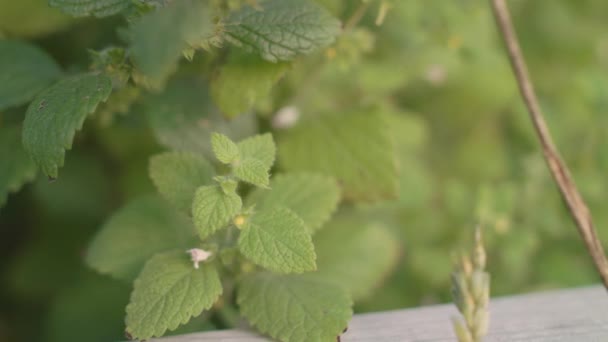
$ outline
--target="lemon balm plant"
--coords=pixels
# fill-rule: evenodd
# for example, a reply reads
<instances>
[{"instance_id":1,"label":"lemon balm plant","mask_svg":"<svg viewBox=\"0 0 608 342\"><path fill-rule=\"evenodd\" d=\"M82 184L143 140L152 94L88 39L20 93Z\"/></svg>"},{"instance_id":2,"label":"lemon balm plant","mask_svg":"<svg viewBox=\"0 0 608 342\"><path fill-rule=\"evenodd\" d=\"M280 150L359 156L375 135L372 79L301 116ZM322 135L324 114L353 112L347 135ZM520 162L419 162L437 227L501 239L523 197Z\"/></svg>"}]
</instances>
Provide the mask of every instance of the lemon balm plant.
<instances>
[{"instance_id":1,"label":"lemon balm plant","mask_svg":"<svg viewBox=\"0 0 608 342\"><path fill-rule=\"evenodd\" d=\"M211 138L213 151L218 161L228 166L225 173L219 175L205 158L189 152L165 152L150 158L150 176L166 202L157 196L138 198L114 214L92 242L86 261L96 270L128 281L134 279L134 287L126 313L126 333L132 338L142 339L162 335L208 310L223 296L222 304L216 304L217 310L235 300L242 314L260 331L282 340L328 340L335 337L345 328L352 313L352 300L348 292L326 277L322 266L318 269L312 234L326 222L336 209L340 197L337 183L330 177L312 173L289 173L278 175L269 182L269 171L275 159L275 147L271 134L257 135L235 143L223 134L214 133ZM245 183L257 187L243 200L238 191ZM232 283L236 288L236 298L232 288L225 291L222 283ZM299 328L291 328L294 321L298 322Z\"/></svg>"},{"instance_id":2,"label":"lemon balm plant","mask_svg":"<svg viewBox=\"0 0 608 342\"><path fill-rule=\"evenodd\" d=\"M66 157L88 116L99 140L111 151L117 144L132 145L134 140L114 125L130 112L141 113L154 138L167 151L154 153L148 161L148 175L158 192L131 196L102 225L86 249L85 261L93 270L132 286L125 319L126 337L141 340L163 335L185 325L190 332L209 328L209 322L220 320L225 328L236 325L236 311L262 333L283 341L334 341L348 325L354 302L366 297L396 264L399 246L389 231L359 210L356 206L395 197L398 191L394 126L409 125L387 106L367 104L336 112L325 104L307 106L306 86L286 84L279 92L273 85L290 72L297 85L314 81L330 59L344 67L356 60L371 40L369 33L354 29L364 12L373 4L380 7L379 22L386 15L387 1L357 1L344 25L319 3L311 0L271 0L249 1L215 0L100 0L49 0L50 7L75 17L118 18L118 43L89 51L89 70L64 69L37 45L14 39L0 39L0 111L11 113L27 105L24 120L9 114L0 125L0 155L7 156L9 168L0 169L0 200L34 179L38 170L50 180L58 179ZM127 155L125 165L136 157Z\"/></svg>"}]
</instances>

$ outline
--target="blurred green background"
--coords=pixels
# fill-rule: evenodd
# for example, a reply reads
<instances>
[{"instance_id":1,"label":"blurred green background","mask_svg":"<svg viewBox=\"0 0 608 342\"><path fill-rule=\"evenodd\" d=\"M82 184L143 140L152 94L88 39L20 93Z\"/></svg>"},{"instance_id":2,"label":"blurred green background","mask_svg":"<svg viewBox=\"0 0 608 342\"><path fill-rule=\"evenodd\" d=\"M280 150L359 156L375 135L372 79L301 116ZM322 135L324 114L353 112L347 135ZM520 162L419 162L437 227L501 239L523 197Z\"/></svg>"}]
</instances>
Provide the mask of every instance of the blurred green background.
<instances>
[{"instance_id":1,"label":"blurred green background","mask_svg":"<svg viewBox=\"0 0 608 342\"><path fill-rule=\"evenodd\" d=\"M268 115L289 100L306 116L320 111L343 110L373 105L401 117L394 131L400 159L400 196L398 200L356 206L361 215L377 216L399 236L402 251L397 268L378 288L375 294L356 306L358 312L394 309L449 301L452 253L466 244L477 221L484 225L493 296L595 283L599 282L574 226L547 171L495 29L487 0L394 0L381 26L375 25L379 2L373 2L359 25L344 34L332 47L320 54L298 61L274 90L273 96L257 108L259 127L268 129ZM147 157L162 149L153 137L140 105L136 104L124 113L95 116L78 136L59 179L53 183L41 177L10 197L0 212L0 341L110 341L122 338L124 307L129 299L129 286L88 271L81 260L89 240L110 213L134 196L155 191L147 175ZM514 0L509 2L527 62L556 142L590 206L602 240L608 242L608 211L602 207L608 199L608 115L608 28L606 18L608 3L604 0ZM48 7L44 0L0 1L0 37L28 40L45 49L66 71L86 69L90 62L87 50L121 43L116 29L126 24L119 18L71 19ZM318 0L340 19L348 18L359 4L357 0ZM0 113L0 125L22 122L25 106ZM199 57L194 66L207 64L205 57ZM183 72L191 72L192 66L183 65Z\"/></svg>"}]
</instances>

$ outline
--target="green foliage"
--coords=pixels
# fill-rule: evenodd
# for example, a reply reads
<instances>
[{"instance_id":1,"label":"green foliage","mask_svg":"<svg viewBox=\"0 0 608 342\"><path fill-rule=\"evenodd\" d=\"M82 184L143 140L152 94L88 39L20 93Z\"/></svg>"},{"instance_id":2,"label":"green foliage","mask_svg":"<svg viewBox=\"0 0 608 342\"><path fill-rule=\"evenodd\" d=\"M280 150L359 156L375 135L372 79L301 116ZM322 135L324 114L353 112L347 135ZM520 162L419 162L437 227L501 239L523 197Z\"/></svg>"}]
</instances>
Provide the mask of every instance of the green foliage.
<instances>
[{"instance_id":1,"label":"green foliage","mask_svg":"<svg viewBox=\"0 0 608 342\"><path fill-rule=\"evenodd\" d=\"M64 79L39 93L30 104L27 110L23 126L23 145L34 161L49 178L57 178L59 167L63 166L65 150L71 148L75 132L81 128L87 115L95 111L97 105L107 99L112 89L110 79L103 75L83 74Z\"/></svg>"},{"instance_id":2,"label":"green foliage","mask_svg":"<svg viewBox=\"0 0 608 342\"><path fill-rule=\"evenodd\" d=\"M20 145L21 139L20 129L17 127L0 127L0 159L2 162L0 165L0 207L4 204L9 193L18 191L24 184L33 180L36 175L36 169L35 165Z\"/></svg>"},{"instance_id":3,"label":"green foliage","mask_svg":"<svg viewBox=\"0 0 608 342\"><path fill-rule=\"evenodd\" d=\"M259 273L247 277L240 283L238 302L245 317L260 331L280 340L297 342L302 341L335 341L345 328L352 315L351 300L345 291L339 287L331 285L305 275L276 275L269 273Z\"/></svg>"},{"instance_id":4,"label":"green foliage","mask_svg":"<svg viewBox=\"0 0 608 342\"><path fill-rule=\"evenodd\" d=\"M268 98L272 88L275 84L284 74L287 68L287 63L271 63L255 58L240 56L230 60L219 69L211 85L211 93L214 100L223 113L229 117L235 117L246 112L260 102ZM240 94L235 98L234 93Z\"/></svg>"},{"instance_id":5,"label":"green foliage","mask_svg":"<svg viewBox=\"0 0 608 342\"><path fill-rule=\"evenodd\" d=\"M325 228L316 235L314 241L316 247L318 270L314 275L325 281L331 282L348 290L354 300L360 300L371 294L373 289L385 279L394 268L399 258L400 247L394 235L383 226L377 223L366 221L364 217L357 219L356 215L342 215L327 224Z\"/></svg>"},{"instance_id":6,"label":"green foliage","mask_svg":"<svg viewBox=\"0 0 608 342\"><path fill-rule=\"evenodd\" d=\"M166 330L174 330L181 324L187 323L192 317L197 316L204 310L209 309L222 293L222 287L217 270L213 264L204 264L195 269L182 251L171 251L155 256L147 262L143 270L135 281L130 303L127 307L126 323L127 327L126 332L131 338L144 339L163 335Z\"/></svg>"},{"instance_id":7,"label":"green foliage","mask_svg":"<svg viewBox=\"0 0 608 342\"><path fill-rule=\"evenodd\" d=\"M297 215L287 208L277 206L270 210L258 211L243 227L238 242L239 249L244 256L255 263L269 270L280 273L300 273L315 270L316 266L315 260L316 256L310 235L304 223Z\"/></svg>"},{"instance_id":8,"label":"green foliage","mask_svg":"<svg viewBox=\"0 0 608 342\"><path fill-rule=\"evenodd\" d=\"M43 51L36 46L27 44L23 42L6 40L0 42L0 110L10 107L24 104L30 101L33 97L61 75L61 71L57 64Z\"/></svg>"},{"instance_id":9,"label":"green foliage","mask_svg":"<svg viewBox=\"0 0 608 342\"><path fill-rule=\"evenodd\" d=\"M192 203L195 192L202 185L209 183L214 175L214 171L211 165L203 158L191 153L185 152L167 152L150 157L149 170L149 174L159 193L161 194L174 205L178 208L188 213L191 211Z\"/></svg>"},{"instance_id":10,"label":"green foliage","mask_svg":"<svg viewBox=\"0 0 608 342\"><path fill-rule=\"evenodd\" d=\"M190 224L184 217L173 211L171 207L161 199L157 197L150 196L134 200L112 215L92 241L87 252L86 261L89 266L101 273L110 275L119 279L134 280L148 259L157 253L180 247L187 247L186 242L194 232Z\"/></svg>"},{"instance_id":11,"label":"green foliage","mask_svg":"<svg viewBox=\"0 0 608 342\"><path fill-rule=\"evenodd\" d=\"M260 0L259 9L252 7L244 7L230 15L224 22L225 36L229 41L249 51L257 53L263 58L272 62L283 60L290 60L299 54L306 54L332 43L340 31L340 22L311 0Z\"/></svg>"},{"instance_id":12,"label":"green foliage","mask_svg":"<svg viewBox=\"0 0 608 342\"><path fill-rule=\"evenodd\" d=\"M285 174L276 176L270 184L270 189L258 189L247 198L247 203L251 204L255 204L257 209L263 209L278 206L283 206L291 210L299 216L304 222L309 231L312 233L319 229L330 217L336 209L340 198L340 191L336 182L332 178L317 174L308 173L292 174Z\"/></svg>"},{"instance_id":13,"label":"green foliage","mask_svg":"<svg viewBox=\"0 0 608 342\"><path fill-rule=\"evenodd\" d=\"M211 185L212 186L203 186L197 189L192 204L192 214L195 225L201 239L203 239L229 224L234 217L240 212L242 205L242 201L234 189L230 192L225 191L224 187Z\"/></svg>"},{"instance_id":14,"label":"green foliage","mask_svg":"<svg viewBox=\"0 0 608 342\"><path fill-rule=\"evenodd\" d=\"M159 94L150 95L143 100L143 106L151 127L160 144L170 149L186 151L205 155L211 159L212 151L210 140L212 132L218 132L226 135L232 139L240 139L254 134L257 130L253 115L243 115L231 121L222 118L215 107L211 104L205 83L195 78L178 79L168 84L165 90Z\"/></svg>"},{"instance_id":15,"label":"green foliage","mask_svg":"<svg viewBox=\"0 0 608 342\"><path fill-rule=\"evenodd\" d=\"M123 340L124 310L133 282L148 263L151 268L136 283L129 309L129 332L142 339L175 328L174 333L241 327L245 318L251 326L281 341L335 341L354 312L394 309L449 300L452 252L468 239L468 228L477 221L484 225L493 293L498 295L556 287L585 285L598 281L543 162L486 2L433 0L391 1L351 0L51 0L0 1L0 202L4 205L0 211L0 278L7 281L0 289L0 338L29 341ZM606 66L605 0L557 1L514 1L509 5L555 141L589 204L601 237L605 238L608 217L605 213L608 121L608 84L602 76ZM170 296L189 292L182 286L214 278L215 288L181 302ZM145 294L165 290L165 311ZM87 266L104 275L92 276L82 267ZM36 180L36 164L43 172Z\"/></svg>"},{"instance_id":16,"label":"green foliage","mask_svg":"<svg viewBox=\"0 0 608 342\"><path fill-rule=\"evenodd\" d=\"M276 152L276 147L272 135L267 133L267 134L258 135L250 137L239 142L238 146L240 154L243 159L253 159L259 161L262 168L269 170L272 166L274 164Z\"/></svg>"},{"instance_id":17,"label":"green foliage","mask_svg":"<svg viewBox=\"0 0 608 342\"><path fill-rule=\"evenodd\" d=\"M129 0L103 0L99 1L81 0L49 0L49 6L57 8L66 13L78 17L92 15L98 17L103 17L113 15L119 13L129 7L131 3Z\"/></svg>"},{"instance_id":18,"label":"green foliage","mask_svg":"<svg viewBox=\"0 0 608 342\"><path fill-rule=\"evenodd\" d=\"M179 59L184 49L205 39L213 33L209 7L201 0L182 0L172 2L165 7L160 8L144 15L132 25L130 36L132 41L131 50L135 63L151 83L152 86L158 87L162 85L167 77L175 71Z\"/></svg>"},{"instance_id":19,"label":"green foliage","mask_svg":"<svg viewBox=\"0 0 608 342\"><path fill-rule=\"evenodd\" d=\"M128 301L129 293L129 285L98 275L88 273L84 276L80 277L74 285L64 288L51 305L45 335L52 342L73 341L84 338L88 341L102 342L116 340L123 338L122 325L124 324L123 309Z\"/></svg>"},{"instance_id":20,"label":"green foliage","mask_svg":"<svg viewBox=\"0 0 608 342\"><path fill-rule=\"evenodd\" d=\"M230 164L240 159L240 155L238 146L226 136L218 133L214 133L211 137L213 151L217 159L221 162L225 164Z\"/></svg>"},{"instance_id":21,"label":"green foliage","mask_svg":"<svg viewBox=\"0 0 608 342\"><path fill-rule=\"evenodd\" d=\"M388 126L383 115L373 112L363 112L335 115L326 115L318 119L306 122L294 129L279 142L283 147L279 151L280 162L288 170L304 170L318 172L333 176L344 185L343 195L349 200L366 200L371 201L395 196L397 189L397 174L393 143L386 133Z\"/></svg>"},{"instance_id":22,"label":"green foliage","mask_svg":"<svg viewBox=\"0 0 608 342\"><path fill-rule=\"evenodd\" d=\"M46 2L38 0L23 0L19 1L4 1L0 3L0 32L8 36L17 37L35 38L45 36L69 27L73 23L73 19L50 7Z\"/></svg>"},{"instance_id":23,"label":"green foliage","mask_svg":"<svg viewBox=\"0 0 608 342\"><path fill-rule=\"evenodd\" d=\"M245 158L236 163L233 169L234 174L238 179L260 187L267 187L269 183L269 168L265 167L263 163L260 160L252 158Z\"/></svg>"}]
</instances>

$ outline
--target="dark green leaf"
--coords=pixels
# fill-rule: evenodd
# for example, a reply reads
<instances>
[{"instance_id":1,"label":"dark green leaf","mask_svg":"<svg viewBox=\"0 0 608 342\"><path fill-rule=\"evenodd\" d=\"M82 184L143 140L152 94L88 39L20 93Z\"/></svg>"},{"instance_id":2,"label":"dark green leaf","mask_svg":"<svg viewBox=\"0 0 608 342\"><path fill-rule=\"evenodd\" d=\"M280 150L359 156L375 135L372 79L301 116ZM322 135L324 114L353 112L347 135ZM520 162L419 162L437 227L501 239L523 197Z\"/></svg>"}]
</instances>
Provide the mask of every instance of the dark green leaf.
<instances>
[{"instance_id":1,"label":"dark green leaf","mask_svg":"<svg viewBox=\"0 0 608 342\"><path fill-rule=\"evenodd\" d=\"M20 105L30 101L33 97L61 75L61 70L54 60L38 47L23 42L6 40L0 40L0 111L9 107Z\"/></svg>"},{"instance_id":2,"label":"dark green leaf","mask_svg":"<svg viewBox=\"0 0 608 342\"><path fill-rule=\"evenodd\" d=\"M21 145L21 131L18 126L10 127L0 127L0 207L3 206L9 193L18 191L22 185L33 180L36 175L36 166L23 149Z\"/></svg>"},{"instance_id":3,"label":"dark green leaf","mask_svg":"<svg viewBox=\"0 0 608 342\"><path fill-rule=\"evenodd\" d=\"M95 111L98 104L107 99L112 89L111 80L104 75L83 74L62 80L38 94L27 110L23 128L23 142L25 149L36 163L49 178L57 178L59 169L64 163L65 150L71 148L75 132L81 128L87 115Z\"/></svg>"},{"instance_id":4,"label":"dark green leaf","mask_svg":"<svg viewBox=\"0 0 608 342\"><path fill-rule=\"evenodd\" d=\"M225 36L229 41L250 51L260 54L264 59L274 62L281 60L290 60L300 54L307 54L332 43L341 30L339 21L333 17L324 9L311 0L266 0L259 2L259 8L247 6L231 14L225 21Z\"/></svg>"},{"instance_id":5,"label":"dark green leaf","mask_svg":"<svg viewBox=\"0 0 608 342\"><path fill-rule=\"evenodd\" d=\"M65 13L78 17L92 15L98 17L103 17L119 13L129 7L131 4L131 0L49 0L49 5L52 7L58 8Z\"/></svg>"}]
</instances>

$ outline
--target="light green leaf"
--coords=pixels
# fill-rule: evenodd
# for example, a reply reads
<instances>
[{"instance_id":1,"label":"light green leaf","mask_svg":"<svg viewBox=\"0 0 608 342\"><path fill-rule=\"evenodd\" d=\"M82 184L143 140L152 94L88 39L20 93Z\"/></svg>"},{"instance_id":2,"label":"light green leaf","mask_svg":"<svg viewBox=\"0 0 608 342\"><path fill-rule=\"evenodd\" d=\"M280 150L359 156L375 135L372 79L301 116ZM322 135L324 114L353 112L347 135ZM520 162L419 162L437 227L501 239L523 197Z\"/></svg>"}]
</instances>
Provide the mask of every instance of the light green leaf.
<instances>
[{"instance_id":1,"label":"light green leaf","mask_svg":"<svg viewBox=\"0 0 608 342\"><path fill-rule=\"evenodd\" d=\"M335 180L329 177L318 174L308 173L296 173L294 174L286 174L275 176L270 183L270 190L258 189L247 198L248 205L255 205L257 209L261 210L278 206L283 206L290 209L303 219L310 233L312 233L318 229L329 219L331 215L336 209L340 199L340 190Z\"/></svg>"},{"instance_id":2,"label":"light green leaf","mask_svg":"<svg viewBox=\"0 0 608 342\"><path fill-rule=\"evenodd\" d=\"M192 202L196 189L202 185L209 184L212 180L214 173L213 167L203 158L195 154L186 152L168 152L156 155L150 158L149 169L149 173L152 180L161 195L162 195L178 208L185 211L189 214L191 212Z\"/></svg>"},{"instance_id":3,"label":"light green leaf","mask_svg":"<svg viewBox=\"0 0 608 342\"><path fill-rule=\"evenodd\" d=\"M211 146L211 132L219 132L225 134L233 140L238 140L251 135L257 131L255 115L243 115L229 121L224 118L213 105L208 93L206 84L199 79L178 79L168 84L163 93L150 95L144 99L144 109L149 118L150 124L159 142L170 149L188 151L206 156L210 160L214 158Z\"/></svg>"},{"instance_id":4,"label":"light green leaf","mask_svg":"<svg viewBox=\"0 0 608 342\"><path fill-rule=\"evenodd\" d=\"M218 230L228 225L231 221L240 211L242 207L242 201L236 192L228 193L219 186L202 186L196 191L192 206L192 214L195 225L201 239L204 239Z\"/></svg>"},{"instance_id":5,"label":"light green leaf","mask_svg":"<svg viewBox=\"0 0 608 342\"><path fill-rule=\"evenodd\" d=\"M240 156L238 147L231 139L224 135L220 133L213 133L211 137L212 145L213 150L216 157L219 161L225 164L229 164L240 158Z\"/></svg>"},{"instance_id":6,"label":"light green leaf","mask_svg":"<svg viewBox=\"0 0 608 342\"><path fill-rule=\"evenodd\" d=\"M352 316L352 301L347 292L340 287L320 281L307 275L278 275L265 272L250 275L243 279L239 287L237 300L241 312L253 326L263 333L281 341L300 342L334 342L343 332Z\"/></svg>"},{"instance_id":7,"label":"light green leaf","mask_svg":"<svg viewBox=\"0 0 608 342\"><path fill-rule=\"evenodd\" d=\"M0 207L3 206L9 193L18 191L24 184L33 181L36 175L36 166L22 148L21 143L21 131L20 127L13 127L9 126L5 127L0 126Z\"/></svg>"},{"instance_id":8,"label":"light green leaf","mask_svg":"<svg viewBox=\"0 0 608 342\"><path fill-rule=\"evenodd\" d=\"M215 180L219 183L221 188L224 193L229 194L235 192L238 186L238 181L228 176L221 176L219 177L215 177L214 180Z\"/></svg>"},{"instance_id":9,"label":"light green leaf","mask_svg":"<svg viewBox=\"0 0 608 342\"><path fill-rule=\"evenodd\" d=\"M61 71L59 67L51 57L38 47L20 41L0 40L0 111L9 107L20 105L30 101L33 97L61 75Z\"/></svg>"},{"instance_id":10,"label":"light green leaf","mask_svg":"<svg viewBox=\"0 0 608 342\"><path fill-rule=\"evenodd\" d=\"M263 164L265 168L270 169L274 163L276 152L276 146L270 133L264 133L266 134L256 135L243 140L238 143L238 147L242 158L251 158L259 160Z\"/></svg>"},{"instance_id":11,"label":"light green leaf","mask_svg":"<svg viewBox=\"0 0 608 342\"><path fill-rule=\"evenodd\" d=\"M249 158L238 161L235 166L234 164L233 170L234 174L237 178L241 180L260 187L267 187L269 183L269 171L262 162L257 159Z\"/></svg>"},{"instance_id":12,"label":"light green leaf","mask_svg":"<svg viewBox=\"0 0 608 342\"><path fill-rule=\"evenodd\" d=\"M300 273L315 270L316 266L315 261L316 257L311 237L303 221L292 211L283 207L276 207L255 213L242 229L238 242L238 246L242 254L251 261L269 270L280 273Z\"/></svg>"},{"instance_id":13,"label":"light green leaf","mask_svg":"<svg viewBox=\"0 0 608 342\"><path fill-rule=\"evenodd\" d=\"M65 150L71 148L75 132L81 128L87 115L94 112L98 104L106 100L112 89L111 80L103 75L84 74L67 78L60 81L38 94L27 109L23 129L23 145L34 161L49 178L57 178L58 170L64 163Z\"/></svg>"},{"instance_id":14,"label":"light green leaf","mask_svg":"<svg viewBox=\"0 0 608 342\"><path fill-rule=\"evenodd\" d=\"M338 286L342 286L349 291L355 300L364 298L388 276L398 261L400 250L398 239L380 224L374 223L363 217L358 217L352 213L330 221L314 238L317 255L318 271L311 275L333 283Z\"/></svg>"},{"instance_id":15,"label":"light green leaf","mask_svg":"<svg viewBox=\"0 0 608 342\"><path fill-rule=\"evenodd\" d=\"M272 62L292 59L300 54L307 54L332 43L341 30L339 21L333 17L323 8L318 5L313 1L305 0L268 0L259 2L259 7L246 6L231 14L224 22L225 32L225 38L234 44L261 55L265 59Z\"/></svg>"},{"instance_id":16,"label":"light green leaf","mask_svg":"<svg viewBox=\"0 0 608 342\"><path fill-rule=\"evenodd\" d=\"M180 325L188 322L193 317L197 316L212 306L222 293L222 287L217 270L214 265L207 263L202 263L197 270L190 261L188 255L182 251L173 251L156 255L147 262L143 270L136 280L129 304L126 309L126 331L132 338L141 340L161 336L168 330L174 330Z\"/></svg>"},{"instance_id":17,"label":"light green leaf","mask_svg":"<svg viewBox=\"0 0 608 342\"><path fill-rule=\"evenodd\" d=\"M49 6L57 8L63 12L71 15L77 17L87 16L92 15L96 17L103 17L113 15L119 13L129 7L132 1L128 0L53 0L49 0Z\"/></svg>"},{"instance_id":18,"label":"light green leaf","mask_svg":"<svg viewBox=\"0 0 608 342\"><path fill-rule=\"evenodd\" d=\"M270 63L262 60L257 57L253 58L248 58L240 57L231 59L225 64L221 66L211 83L211 94L215 102L225 116L231 117L235 117L248 111L259 101L268 97L273 86L283 75L287 68L287 63Z\"/></svg>"},{"instance_id":19,"label":"light green leaf","mask_svg":"<svg viewBox=\"0 0 608 342\"><path fill-rule=\"evenodd\" d=\"M157 253L179 247L187 247L188 238L194 234L193 228L187 217L180 215L166 202L161 197L152 196L142 197L134 200L113 214L93 239L87 251L86 260L87 264L100 273L107 274L119 279L134 280L148 259Z\"/></svg>"},{"instance_id":20,"label":"light green leaf","mask_svg":"<svg viewBox=\"0 0 608 342\"><path fill-rule=\"evenodd\" d=\"M311 119L295 127L279 141L279 158L282 166L289 171L313 171L323 173L335 177L342 186L342 191L345 198L351 200L374 201L385 198L394 198L397 193L397 185L398 181L395 152L388 126L383 115L375 112L363 112L340 115L327 115Z\"/></svg>"},{"instance_id":21,"label":"light green leaf","mask_svg":"<svg viewBox=\"0 0 608 342\"><path fill-rule=\"evenodd\" d=\"M167 6L158 9L145 15L131 27L131 37L132 41L131 52L136 65L149 79L155 87L160 87L168 76L175 71L183 50L187 48L190 44L204 39L213 33L213 27L210 10L206 2L201 0L182 0L172 2Z\"/></svg>"}]
</instances>

